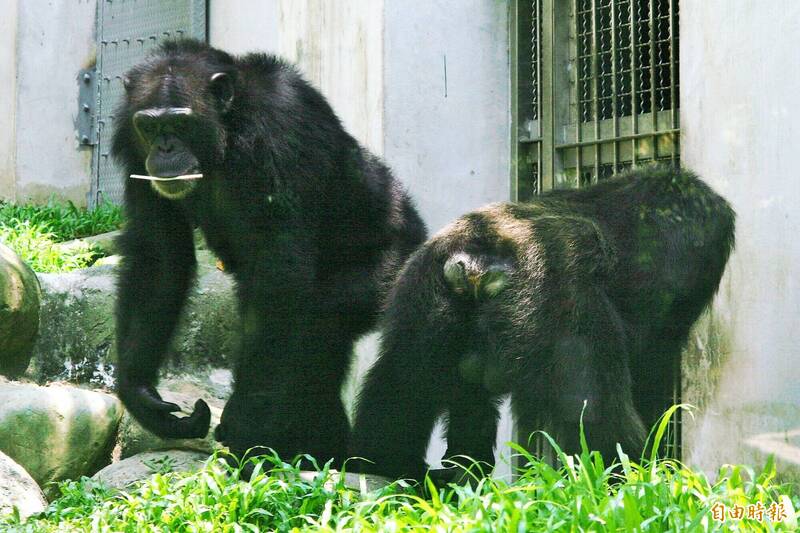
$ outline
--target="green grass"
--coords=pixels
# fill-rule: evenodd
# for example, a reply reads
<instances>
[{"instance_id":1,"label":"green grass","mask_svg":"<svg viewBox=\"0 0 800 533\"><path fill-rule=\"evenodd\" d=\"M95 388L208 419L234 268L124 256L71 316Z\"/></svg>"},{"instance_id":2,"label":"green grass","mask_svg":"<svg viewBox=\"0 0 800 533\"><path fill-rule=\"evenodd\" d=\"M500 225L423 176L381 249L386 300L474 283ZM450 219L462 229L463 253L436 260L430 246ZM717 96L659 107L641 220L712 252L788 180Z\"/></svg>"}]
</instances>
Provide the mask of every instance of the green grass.
<instances>
[{"instance_id":1,"label":"green grass","mask_svg":"<svg viewBox=\"0 0 800 533\"><path fill-rule=\"evenodd\" d=\"M4 531L238 532L245 531L558 531L795 531L800 500L790 487L775 484L775 467L771 460L760 473L743 466L723 466L713 483L704 475L671 460L649 458L636 463L619 450L619 468L610 469L597 454L585 450L579 455L567 458L550 439L561 465L555 468L517 447L525 465L514 483L477 478L470 484L437 489L430 482L422 489L399 482L372 494L347 489L341 482L332 482L326 468L312 481L299 479L297 468L274 457L258 464L250 483L239 480L239 470L228 466L220 459L212 457L201 471L190 474L157 473L129 490L114 492L86 478L60 485L62 495L45 512L23 524L12 515L0 527ZM767 509L771 502L782 504L786 517L780 522L751 520L716 522L710 511L715 504L747 506L759 502ZM667 424L662 422L654 438L659 443ZM264 465L277 467L267 474Z\"/></svg>"},{"instance_id":2,"label":"green grass","mask_svg":"<svg viewBox=\"0 0 800 533\"><path fill-rule=\"evenodd\" d=\"M122 222L122 212L120 207L107 202L90 211L86 209L77 207L71 201L65 204L52 201L45 205L20 205L12 203L0 203L0 224L4 225L22 221L44 228L53 234L53 238L59 242L95 235L119 228Z\"/></svg>"},{"instance_id":3,"label":"green grass","mask_svg":"<svg viewBox=\"0 0 800 533\"><path fill-rule=\"evenodd\" d=\"M103 254L99 248L82 242L65 247L62 242L99 234L119 228L122 222L122 212L120 208L110 203L105 203L90 211L76 207L73 203L61 204L52 201L45 205L19 205L11 203L0 203L0 240L11 248L37 272L64 272L89 266Z\"/></svg>"}]
</instances>

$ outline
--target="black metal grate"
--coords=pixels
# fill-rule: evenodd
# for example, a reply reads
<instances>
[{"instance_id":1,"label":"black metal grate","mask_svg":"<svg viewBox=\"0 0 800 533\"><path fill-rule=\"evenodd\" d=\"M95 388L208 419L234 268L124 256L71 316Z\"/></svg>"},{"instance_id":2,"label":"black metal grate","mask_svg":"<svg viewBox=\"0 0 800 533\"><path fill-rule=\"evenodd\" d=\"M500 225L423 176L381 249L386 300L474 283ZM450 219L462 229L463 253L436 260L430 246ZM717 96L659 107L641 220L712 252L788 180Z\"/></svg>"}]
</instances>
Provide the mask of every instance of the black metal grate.
<instances>
[{"instance_id":1,"label":"black metal grate","mask_svg":"<svg viewBox=\"0 0 800 533\"><path fill-rule=\"evenodd\" d=\"M516 134L520 142L515 145L519 150L518 156L520 179L514 186L515 192L525 199L541 192L540 146L542 109L541 90L541 58L542 0L530 0L514 4L514 14L518 29L515 37L518 41L515 58L517 88L515 95L519 97L515 122L517 130Z\"/></svg>"},{"instance_id":2,"label":"black metal grate","mask_svg":"<svg viewBox=\"0 0 800 533\"><path fill-rule=\"evenodd\" d=\"M569 34L568 46L573 49L574 82L575 88L573 114L561 118L566 133L562 142L554 142L561 173L552 180L556 187L580 186L604 179L626 168L649 162L660 161L679 162L678 80L678 0L574 0L574 26Z\"/></svg>"},{"instance_id":3,"label":"black metal grate","mask_svg":"<svg viewBox=\"0 0 800 533\"><path fill-rule=\"evenodd\" d=\"M672 62L677 63L678 37L676 33L673 47L672 32L677 26L678 11L672 12L669 0L622 0L580 0L577 5L577 48L579 111L582 122L607 119L632 115L635 106L637 114L651 113L654 100L658 111L671 110L674 101L677 109L679 102L675 96L678 91L677 71ZM636 95L630 89L636 86Z\"/></svg>"},{"instance_id":4,"label":"black metal grate","mask_svg":"<svg viewBox=\"0 0 800 533\"><path fill-rule=\"evenodd\" d=\"M532 118L537 121L540 117L540 100L539 95L540 75L540 49L539 45L541 28L540 23L540 5L538 0L533 0L530 5L530 54L531 74L530 78L531 84L531 91L530 106Z\"/></svg>"},{"instance_id":5,"label":"black metal grate","mask_svg":"<svg viewBox=\"0 0 800 533\"><path fill-rule=\"evenodd\" d=\"M679 0L575 0L562 2L553 0L517 0L515 13L518 36L515 58L518 77L515 116L518 120L516 151L515 197L524 200L545 189L580 186L598 181L627 168L656 161L679 163Z\"/></svg>"}]
</instances>

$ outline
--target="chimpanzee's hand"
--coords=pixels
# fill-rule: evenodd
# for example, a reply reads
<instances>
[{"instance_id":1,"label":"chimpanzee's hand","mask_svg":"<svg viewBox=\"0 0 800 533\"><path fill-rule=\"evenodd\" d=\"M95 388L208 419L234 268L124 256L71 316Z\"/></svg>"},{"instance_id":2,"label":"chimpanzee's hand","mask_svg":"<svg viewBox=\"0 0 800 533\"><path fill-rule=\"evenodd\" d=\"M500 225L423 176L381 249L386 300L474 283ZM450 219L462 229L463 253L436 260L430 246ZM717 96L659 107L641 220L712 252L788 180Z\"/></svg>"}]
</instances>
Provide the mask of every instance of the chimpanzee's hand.
<instances>
[{"instance_id":1,"label":"chimpanzee's hand","mask_svg":"<svg viewBox=\"0 0 800 533\"><path fill-rule=\"evenodd\" d=\"M119 384L118 389L118 395L126 408L137 421L146 429L163 438L202 438L206 436L209 428L211 414L208 405L201 398L195 403L193 413L189 416L180 418L171 413L180 411L180 407L176 404L164 401L154 387L150 385L133 385Z\"/></svg>"}]
</instances>

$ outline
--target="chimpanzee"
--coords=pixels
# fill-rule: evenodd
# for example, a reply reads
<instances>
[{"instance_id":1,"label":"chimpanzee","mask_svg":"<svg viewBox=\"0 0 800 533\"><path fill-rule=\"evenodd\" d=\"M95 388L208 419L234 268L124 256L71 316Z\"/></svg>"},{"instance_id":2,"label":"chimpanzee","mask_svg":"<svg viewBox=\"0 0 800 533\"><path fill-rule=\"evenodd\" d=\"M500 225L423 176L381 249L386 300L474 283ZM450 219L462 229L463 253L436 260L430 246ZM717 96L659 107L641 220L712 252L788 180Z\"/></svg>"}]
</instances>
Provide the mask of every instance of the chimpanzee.
<instances>
[{"instance_id":1,"label":"chimpanzee","mask_svg":"<svg viewBox=\"0 0 800 533\"><path fill-rule=\"evenodd\" d=\"M170 177L202 173L198 180L161 181L127 180L125 191L126 225L120 240L122 256L117 309L117 391L126 408L145 428L161 436L175 438L201 437L207 433L210 415L206 402L198 400L190 417L175 417L178 406L162 400L155 388L158 373L195 273L193 227L200 227L209 245L236 280L242 332L241 350L234 371L235 386L215 435L238 455L256 445L274 449L286 459L305 452L322 461L345 458L349 428L339 396L354 341L375 325L386 290L409 253L425 240L426 231L409 198L386 166L347 133L322 95L304 80L293 66L273 56L255 53L238 58L194 40L167 42L125 76L126 97L117 114L112 153L129 174Z\"/></svg>"},{"instance_id":2,"label":"chimpanzee","mask_svg":"<svg viewBox=\"0 0 800 533\"><path fill-rule=\"evenodd\" d=\"M692 173L668 167L646 167L584 189L545 193L529 204L493 204L463 216L434 236L407 261L388 297L379 357L369 374L359 398L350 455L375 462L361 468L389 475L419 478L424 472L424 454L436 417L448 413L447 457L464 456L491 464L497 428L497 403L503 395L510 394L512 410L522 429L547 429L570 454L579 451L579 427L581 415L589 445L609 460L616 456L616 442L633 457L642 451L646 430L671 405L672 370L691 327L716 291L734 241L734 213L730 206Z\"/></svg>"}]
</instances>

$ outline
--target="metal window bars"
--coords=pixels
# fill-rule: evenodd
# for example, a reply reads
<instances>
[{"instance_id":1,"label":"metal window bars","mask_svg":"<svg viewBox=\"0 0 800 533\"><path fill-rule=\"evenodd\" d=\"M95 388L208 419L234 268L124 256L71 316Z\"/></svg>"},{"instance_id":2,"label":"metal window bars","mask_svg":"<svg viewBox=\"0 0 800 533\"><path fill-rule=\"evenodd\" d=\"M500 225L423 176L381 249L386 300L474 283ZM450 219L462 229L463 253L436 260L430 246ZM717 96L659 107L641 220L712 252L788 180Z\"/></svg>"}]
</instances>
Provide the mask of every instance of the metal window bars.
<instances>
[{"instance_id":1,"label":"metal window bars","mask_svg":"<svg viewBox=\"0 0 800 533\"><path fill-rule=\"evenodd\" d=\"M514 199L526 200L541 190L576 186L592 183L632 166L658 160L679 163L678 0L516 0L513 6L512 59L514 127L512 191Z\"/></svg>"},{"instance_id":2,"label":"metal window bars","mask_svg":"<svg viewBox=\"0 0 800 533\"><path fill-rule=\"evenodd\" d=\"M679 163L679 0L516 0L511 3L512 163L511 184L512 200L524 201L547 189L575 187L597 182L625 169L656 161ZM680 418L677 412L670 427L671 439L666 451L670 456L678 457L680 452ZM675 387L671 398L665 398L665 408L680 401L680 365L675 366L673 379Z\"/></svg>"}]
</instances>

